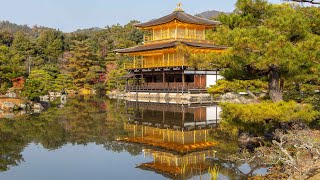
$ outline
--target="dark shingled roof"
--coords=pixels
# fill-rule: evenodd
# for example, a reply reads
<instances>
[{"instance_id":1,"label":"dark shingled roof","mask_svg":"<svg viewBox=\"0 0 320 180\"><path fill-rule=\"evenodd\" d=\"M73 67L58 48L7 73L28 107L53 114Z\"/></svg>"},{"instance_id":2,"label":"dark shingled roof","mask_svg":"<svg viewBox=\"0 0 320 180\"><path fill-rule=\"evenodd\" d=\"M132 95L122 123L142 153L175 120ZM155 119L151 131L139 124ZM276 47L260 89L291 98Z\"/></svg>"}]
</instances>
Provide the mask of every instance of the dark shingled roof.
<instances>
[{"instance_id":1,"label":"dark shingled roof","mask_svg":"<svg viewBox=\"0 0 320 180\"><path fill-rule=\"evenodd\" d=\"M214 21L199 17L188 14L183 11L174 11L174 12L170 14L160 18L156 19L143 23L135 24L136 27L141 27L143 28L158 25L170 22L176 19L182 22L193 24L211 26L213 26L221 24L219 21Z\"/></svg>"},{"instance_id":2,"label":"dark shingled roof","mask_svg":"<svg viewBox=\"0 0 320 180\"><path fill-rule=\"evenodd\" d=\"M182 44L193 47L209 49L221 50L226 49L226 47L218 46L216 46L210 43L200 43L196 42L178 41L169 41L171 42L166 42L162 43L142 45L129 48L122 49L118 49L114 50L114 52L121 53L126 53L141 52L151 50L156 50L168 48L175 47L180 44Z\"/></svg>"}]
</instances>

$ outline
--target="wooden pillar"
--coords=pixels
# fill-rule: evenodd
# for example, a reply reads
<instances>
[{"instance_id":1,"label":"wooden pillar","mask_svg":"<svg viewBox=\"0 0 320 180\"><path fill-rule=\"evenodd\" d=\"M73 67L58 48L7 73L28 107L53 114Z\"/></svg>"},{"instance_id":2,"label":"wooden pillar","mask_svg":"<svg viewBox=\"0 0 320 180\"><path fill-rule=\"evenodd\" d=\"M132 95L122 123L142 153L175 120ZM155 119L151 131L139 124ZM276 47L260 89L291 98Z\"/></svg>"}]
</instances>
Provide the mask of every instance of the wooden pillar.
<instances>
[{"instance_id":1,"label":"wooden pillar","mask_svg":"<svg viewBox=\"0 0 320 180\"><path fill-rule=\"evenodd\" d=\"M163 80L163 84L165 84L165 75L164 68L162 72Z\"/></svg>"},{"instance_id":2,"label":"wooden pillar","mask_svg":"<svg viewBox=\"0 0 320 180\"><path fill-rule=\"evenodd\" d=\"M162 111L162 116L163 124L165 124L165 111Z\"/></svg>"},{"instance_id":3,"label":"wooden pillar","mask_svg":"<svg viewBox=\"0 0 320 180\"><path fill-rule=\"evenodd\" d=\"M185 76L183 68L182 71L182 87L185 88Z\"/></svg>"}]
</instances>

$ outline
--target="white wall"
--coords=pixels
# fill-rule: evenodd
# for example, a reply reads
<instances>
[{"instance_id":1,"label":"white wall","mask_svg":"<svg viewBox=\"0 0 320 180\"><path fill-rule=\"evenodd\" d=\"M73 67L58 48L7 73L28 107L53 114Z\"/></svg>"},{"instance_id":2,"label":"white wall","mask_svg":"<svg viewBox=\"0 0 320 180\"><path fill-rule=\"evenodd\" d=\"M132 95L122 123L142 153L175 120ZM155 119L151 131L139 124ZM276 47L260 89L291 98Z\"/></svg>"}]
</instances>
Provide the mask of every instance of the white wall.
<instances>
[{"instance_id":1,"label":"white wall","mask_svg":"<svg viewBox=\"0 0 320 180\"><path fill-rule=\"evenodd\" d=\"M213 120L220 119L220 112L222 111L221 108L222 107L216 106L212 106L210 107L206 107L206 116L207 120Z\"/></svg>"},{"instance_id":2,"label":"white wall","mask_svg":"<svg viewBox=\"0 0 320 180\"><path fill-rule=\"evenodd\" d=\"M212 85L215 85L217 80L222 79L223 79L223 76L219 75L206 75L206 86L209 87Z\"/></svg>"}]
</instances>

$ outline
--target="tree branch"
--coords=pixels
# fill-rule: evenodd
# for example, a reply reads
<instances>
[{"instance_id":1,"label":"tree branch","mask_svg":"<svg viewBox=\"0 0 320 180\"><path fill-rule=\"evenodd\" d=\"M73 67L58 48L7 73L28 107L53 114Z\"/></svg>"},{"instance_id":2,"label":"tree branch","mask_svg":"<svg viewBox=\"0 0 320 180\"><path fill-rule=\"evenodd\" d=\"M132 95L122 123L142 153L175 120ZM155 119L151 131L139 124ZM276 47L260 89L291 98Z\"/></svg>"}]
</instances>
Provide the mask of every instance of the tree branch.
<instances>
[{"instance_id":1,"label":"tree branch","mask_svg":"<svg viewBox=\"0 0 320 180\"><path fill-rule=\"evenodd\" d=\"M320 1L318 0L284 0L286 1L290 1L304 3L308 3L313 4L320 5Z\"/></svg>"}]
</instances>

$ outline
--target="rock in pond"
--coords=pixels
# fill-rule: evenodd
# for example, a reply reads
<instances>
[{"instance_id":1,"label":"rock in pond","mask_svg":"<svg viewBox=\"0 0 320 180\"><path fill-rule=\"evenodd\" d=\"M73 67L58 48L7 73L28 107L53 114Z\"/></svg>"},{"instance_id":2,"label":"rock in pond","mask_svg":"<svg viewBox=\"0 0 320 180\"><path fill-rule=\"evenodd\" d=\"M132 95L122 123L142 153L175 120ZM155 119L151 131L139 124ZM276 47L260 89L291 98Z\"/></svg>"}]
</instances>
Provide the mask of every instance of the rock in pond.
<instances>
[{"instance_id":1,"label":"rock in pond","mask_svg":"<svg viewBox=\"0 0 320 180\"><path fill-rule=\"evenodd\" d=\"M7 111L14 110L16 106L17 105L12 102L8 102L6 101L2 103L1 108L2 110Z\"/></svg>"},{"instance_id":2,"label":"rock in pond","mask_svg":"<svg viewBox=\"0 0 320 180\"><path fill-rule=\"evenodd\" d=\"M45 108L40 104L42 103L34 103L33 105L33 109L36 110L42 110Z\"/></svg>"}]
</instances>

